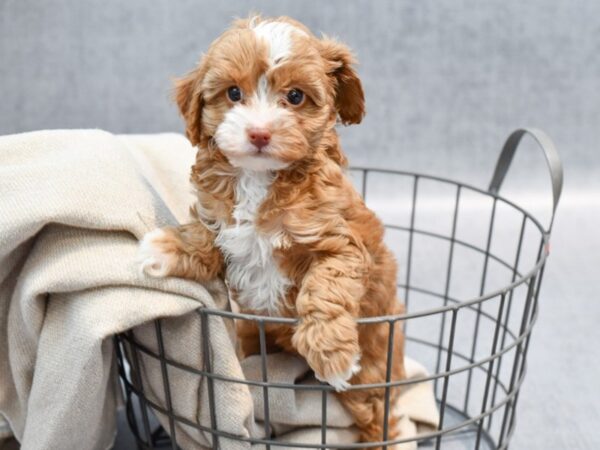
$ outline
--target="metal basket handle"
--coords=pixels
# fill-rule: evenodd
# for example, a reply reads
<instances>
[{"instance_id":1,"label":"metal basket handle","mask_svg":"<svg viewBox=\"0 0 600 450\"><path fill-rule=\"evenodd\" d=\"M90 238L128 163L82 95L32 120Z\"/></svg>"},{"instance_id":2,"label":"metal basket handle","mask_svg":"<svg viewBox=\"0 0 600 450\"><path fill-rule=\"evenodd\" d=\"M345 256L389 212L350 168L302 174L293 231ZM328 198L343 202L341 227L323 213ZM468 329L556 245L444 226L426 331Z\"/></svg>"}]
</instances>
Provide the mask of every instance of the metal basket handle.
<instances>
[{"instance_id":1,"label":"metal basket handle","mask_svg":"<svg viewBox=\"0 0 600 450\"><path fill-rule=\"evenodd\" d=\"M496 196L508 171L517 148L523 136L527 134L533 137L543 151L550 173L553 195L553 208L549 226L548 225L547 234L551 231L556 209L561 195L563 183L563 168L562 163L552 141L543 131L535 129L518 129L511 134L506 141L501 152L494 171L489 187L488 191Z\"/></svg>"}]
</instances>

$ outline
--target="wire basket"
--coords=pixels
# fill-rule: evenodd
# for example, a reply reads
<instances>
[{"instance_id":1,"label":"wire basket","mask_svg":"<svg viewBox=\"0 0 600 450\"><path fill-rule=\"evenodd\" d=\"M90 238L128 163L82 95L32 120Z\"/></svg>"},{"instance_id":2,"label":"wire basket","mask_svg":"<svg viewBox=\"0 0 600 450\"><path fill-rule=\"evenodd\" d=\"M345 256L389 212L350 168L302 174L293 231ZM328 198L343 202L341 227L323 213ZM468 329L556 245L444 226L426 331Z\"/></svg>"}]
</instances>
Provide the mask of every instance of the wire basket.
<instances>
[{"instance_id":1,"label":"wire basket","mask_svg":"<svg viewBox=\"0 0 600 450\"><path fill-rule=\"evenodd\" d=\"M432 382L439 410L439 427L412 440L421 448L506 449L515 429L515 411L526 370L526 360L531 332L538 315L539 293L549 246L551 228L562 187L562 166L552 142L542 131L521 129L511 134L503 148L487 191L454 181L415 173L365 168L352 169L351 173L368 204L385 223L387 243L395 253L401 268L398 286L408 311L398 316L360 318L359 324L388 323L391 331L397 322L403 323L406 339L406 352L429 368L430 375L416 380L393 380L389 372L386 381L376 385L354 386L350 389L384 388L389 397L389 388L425 381ZM158 352L142 344L132 331L115 336L119 373L126 399L127 418L139 448L179 448L175 428L178 423L210 433L213 449L228 450L221 442L225 439L261 444L266 448L328 448L326 427L328 385L306 385L272 383L266 372L265 323L293 323L297 319L243 315L227 311L203 308L197 310L201 324L203 346L211 338L204 325L210 317L255 321L261 331L262 381L217 377L211 369L210 356L204 357L203 367L189 367L172 360L164 349L161 319L154 322L154 329ZM498 194L521 138L529 134L543 150L550 171L553 194L552 216L546 229L528 212ZM269 393L274 389L310 389L321 391L321 443L276 442L270 435ZM217 380L221 382L259 386L264 396L265 437L256 439L230 435L217 427L215 409L219 406L212 387ZM172 366L204 379L208 384L210 427L205 427L183 418L173 411L168 373ZM158 405L145 395L139 361L143 357L155 360L161 371L165 405ZM409 441L405 438L388 439L387 423L383 423L384 432L380 442L335 445L339 449L386 448ZM156 413L168 418L168 426L158 426ZM391 332L386 356L390 359L393 349Z\"/></svg>"}]
</instances>

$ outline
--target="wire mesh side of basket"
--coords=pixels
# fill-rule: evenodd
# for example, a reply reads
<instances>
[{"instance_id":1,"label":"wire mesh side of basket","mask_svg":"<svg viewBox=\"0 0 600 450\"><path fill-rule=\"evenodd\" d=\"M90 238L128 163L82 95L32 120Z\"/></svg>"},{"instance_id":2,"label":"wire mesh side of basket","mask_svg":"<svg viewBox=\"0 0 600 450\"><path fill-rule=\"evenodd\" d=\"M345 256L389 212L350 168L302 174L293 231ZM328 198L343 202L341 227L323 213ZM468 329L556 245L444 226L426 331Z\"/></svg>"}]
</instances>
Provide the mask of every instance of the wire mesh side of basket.
<instances>
[{"instance_id":1,"label":"wire mesh side of basket","mask_svg":"<svg viewBox=\"0 0 600 450\"><path fill-rule=\"evenodd\" d=\"M382 217L390 234L397 234L398 241L391 243L404 270L399 277L399 289L409 312L400 316L358 319L361 327L386 322L390 330L386 357L390 360L394 352L392 335L395 324L401 323L406 333L406 353L426 365L432 375L411 381L387 378L376 384L355 386L350 389L385 388L388 410L390 389L426 381L433 383L439 410L438 430L427 432L414 439L426 448L452 448L453 442L461 448L506 449L514 430L516 405L525 373L530 334L538 312L538 297L547 253L548 233L530 214L502 197L460 183L411 173L361 169L353 172L368 203L370 188L388 190L396 183L407 198L394 200L400 205L407 205L405 212L391 213L388 203L371 205ZM326 395L332 388L326 385L288 385L270 382L266 361L265 324L272 322L293 322L294 319L252 316L217 310L199 309L205 358L200 367L194 367L172 360L165 351L161 320L154 321L156 346L143 345L132 330L115 338L119 371L126 397L128 420L140 448L177 447L178 427L190 427L211 436L212 449L223 448L222 440L244 441L266 447L327 448L327 410ZM261 336L262 381L250 381L216 374L211 370L209 321L230 319L255 321ZM321 391L321 443L279 442L271 437L269 393L274 389L310 389ZM262 389L266 435L261 438L234 436L219 428L216 411L220 406L214 394L215 382L257 386ZM172 406L169 368L176 368L204 378L208 384L210 425L201 425L192 418L181 416ZM487 221L480 244L460 232L462 220L472 221L466 196L476 196L476 202L486 203L486 215L477 209L478 218ZM431 199L440 197L440 193L428 197L427 189L441 189L448 200L441 209L448 214L449 232L441 232L425 220ZM162 374L161 402L149 395L141 374L144 359L157 361ZM389 439L388 423L384 422L381 442L353 443L336 446L341 449L385 447L410 441L406 438ZM499 230L500 216L507 212L513 215L514 232L509 235L510 245L506 243L506 229ZM438 272L421 275L418 271L435 260L438 264ZM469 297L455 285L457 281L475 292ZM435 223L439 222L439 213L434 205ZM434 279L438 288L424 284ZM157 415L168 434L158 426ZM510 257L508 249L512 244L515 250Z\"/></svg>"}]
</instances>

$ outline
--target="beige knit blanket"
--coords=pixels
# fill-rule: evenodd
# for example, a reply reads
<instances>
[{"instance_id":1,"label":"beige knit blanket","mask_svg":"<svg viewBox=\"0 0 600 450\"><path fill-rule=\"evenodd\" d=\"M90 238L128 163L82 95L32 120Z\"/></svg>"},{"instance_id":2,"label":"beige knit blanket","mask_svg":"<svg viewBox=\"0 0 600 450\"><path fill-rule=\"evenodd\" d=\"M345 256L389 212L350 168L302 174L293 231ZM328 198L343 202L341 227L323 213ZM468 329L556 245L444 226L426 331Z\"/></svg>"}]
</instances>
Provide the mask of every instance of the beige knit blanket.
<instances>
[{"instance_id":1,"label":"beige knit blanket","mask_svg":"<svg viewBox=\"0 0 600 450\"><path fill-rule=\"evenodd\" d=\"M117 136L97 130L45 131L0 137L0 432L8 425L25 450L107 449L112 445L116 430L116 412L121 403L111 335L135 327L136 338L150 347L157 348L152 319L163 317L166 350L174 360L200 368L203 358L198 314L194 310L200 307L227 308L225 289L220 281L206 286L178 279L157 280L141 276L136 263L137 240L150 229L186 221L191 198L187 175L195 153L185 138L179 135ZM319 393L273 389L270 394L271 418L277 439L309 443L321 438L319 429L321 400ZM236 436L264 438L262 423L262 389L256 391L243 385L219 382L215 386L218 428ZM174 412L197 424L209 426L206 383L201 377L170 368L169 373ZM208 321L210 329L210 354L214 372L231 377L257 376L260 367L256 358L238 362L225 320L213 316ZM436 426L437 414L430 385L421 383L405 394L397 407L402 409L408 434L416 432L418 426ZM303 360L287 355L269 355L269 380L293 382L309 372ZM350 418L332 395L329 399L328 443L351 442L355 439ZM149 398L164 406L160 365L148 358L141 358L143 377ZM202 448L211 445L211 435L177 424L175 437L183 449ZM222 449L250 449L250 444L221 440ZM409 361L413 376L423 375L423 368ZM158 418L168 430L168 424L159 413Z\"/></svg>"}]
</instances>

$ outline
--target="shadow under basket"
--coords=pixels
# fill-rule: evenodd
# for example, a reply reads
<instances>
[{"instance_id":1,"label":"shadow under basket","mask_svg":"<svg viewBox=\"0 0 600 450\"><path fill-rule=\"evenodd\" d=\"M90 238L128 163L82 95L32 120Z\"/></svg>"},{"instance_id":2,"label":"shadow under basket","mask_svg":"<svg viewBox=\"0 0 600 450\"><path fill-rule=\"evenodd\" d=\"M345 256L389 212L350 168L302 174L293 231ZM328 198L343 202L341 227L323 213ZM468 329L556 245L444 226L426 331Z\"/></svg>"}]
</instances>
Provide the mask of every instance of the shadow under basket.
<instances>
[{"instance_id":1,"label":"shadow under basket","mask_svg":"<svg viewBox=\"0 0 600 450\"><path fill-rule=\"evenodd\" d=\"M521 129L511 134L503 147L488 191L442 178L407 172L366 168L353 168L348 172L370 208L374 210L386 225L386 242L395 254L400 267L398 290L406 305L407 313L395 316L360 318L358 324L387 323L390 330L387 350L382 348L382 357L393 355L393 328L398 321L403 326L406 338L405 353L425 366L429 372L428 376L410 380L392 380L389 369L387 379L375 385L353 385L351 389L385 388L389 408L389 388L427 381L432 384L439 411L439 427L409 440L422 448L449 449L507 449L516 425L516 407L526 372L526 361L531 332L538 316L539 293L548 254L551 228L562 187L562 166L551 140L542 131ZM132 330L114 337L120 378L125 396L128 422L139 449L179 448L174 426L178 423L210 435L213 449L228 450L222 442L243 441L268 448L332 448L327 442L327 393L333 389L325 384L301 385L272 383L266 373L264 328L267 323L295 323L296 319L245 315L221 310L203 308L196 310L202 324L211 318L255 321L261 332L263 378L258 382L235 378L226 379L213 373L209 355L200 368L188 367L174 361L165 349L160 319L153 324L157 352L141 343ZM550 222L546 228L527 211L498 194L521 139L528 134L542 149L550 170L553 198ZM312 389L321 392L321 443L279 442L270 437L269 393L274 389ZM215 412L220 399L215 399L213 385L217 379L221 382L259 386L264 396L265 438L233 436L219 429ZM173 412L168 374L170 366L206 380L209 395L208 410L211 425L207 427L184 418ZM139 359L152 358L161 372L166 407L156 404L146 395L141 380ZM388 439L388 425L384 423L380 442L336 444L338 449L391 448L396 444L409 442L406 438ZM156 418L158 413L169 420L162 428ZM202 326L203 345L211 338Z\"/></svg>"}]
</instances>

